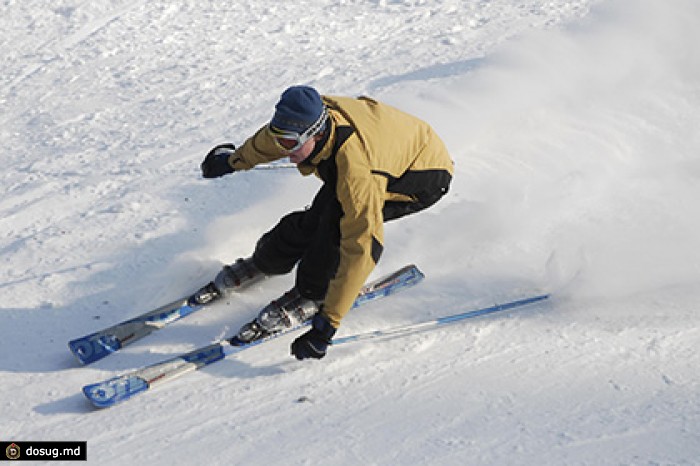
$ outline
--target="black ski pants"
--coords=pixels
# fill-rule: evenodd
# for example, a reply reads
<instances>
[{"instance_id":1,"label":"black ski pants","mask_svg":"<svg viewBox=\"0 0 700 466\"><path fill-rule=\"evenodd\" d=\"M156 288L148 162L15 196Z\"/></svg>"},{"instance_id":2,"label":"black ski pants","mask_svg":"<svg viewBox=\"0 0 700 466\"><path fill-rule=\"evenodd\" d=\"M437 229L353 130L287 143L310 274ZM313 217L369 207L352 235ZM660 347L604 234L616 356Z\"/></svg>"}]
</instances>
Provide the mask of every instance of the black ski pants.
<instances>
[{"instance_id":1,"label":"black ski pants","mask_svg":"<svg viewBox=\"0 0 700 466\"><path fill-rule=\"evenodd\" d=\"M330 281L338 268L340 253L340 220L343 214L341 206L335 195L335 189L326 182L314 198L312 204L306 210L293 212L285 216L269 231L262 236L257 243L253 257L255 265L266 275L288 274L298 262L296 286L302 296L319 301L324 299ZM422 185L422 191L415 196L416 202L386 202L383 209L383 217L385 222L425 209L435 203L447 192L451 178L447 173L432 189Z\"/></svg>"}]
</instances>

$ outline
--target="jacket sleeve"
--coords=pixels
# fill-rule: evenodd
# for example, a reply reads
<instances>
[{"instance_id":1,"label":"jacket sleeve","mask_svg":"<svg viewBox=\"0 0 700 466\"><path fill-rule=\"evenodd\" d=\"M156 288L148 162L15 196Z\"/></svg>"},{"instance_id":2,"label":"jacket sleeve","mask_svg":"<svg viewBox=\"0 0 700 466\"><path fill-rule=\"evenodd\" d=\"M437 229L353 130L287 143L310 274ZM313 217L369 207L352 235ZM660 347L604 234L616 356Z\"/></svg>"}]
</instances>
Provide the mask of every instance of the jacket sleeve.
<instances>
[{"instance_id":1,"label":"jacket sleeve","mask_svg":"<svg viewBox=\"0 0 700 466\"><path fill-rule=\"evenodd\" d=\"M245 141L245 143L230 155L228 161L229 165L237 171L248 170L259 164L271 162L286 157L277 147L272 137L267 130L267 126L263 126L251 137Z\"/></svg>"},{"instance_id":2,"label":"jacket sleeve","mask_svg":"<svg viewBox=\"0 0 700 466\"><path fill-rule=\"evenodd\" d=\"M340 222L340 261L336 276L331 280L324 304L323 312L333 326L338 328L342 319L349 310L367 278L374 268L383 249L383 219L382 215L383 197L378 180L372 175L365 153L358 151L340 151L337 156L338 178L336 190L343 211L343 215Z\"/></svg>"}]
</instances>

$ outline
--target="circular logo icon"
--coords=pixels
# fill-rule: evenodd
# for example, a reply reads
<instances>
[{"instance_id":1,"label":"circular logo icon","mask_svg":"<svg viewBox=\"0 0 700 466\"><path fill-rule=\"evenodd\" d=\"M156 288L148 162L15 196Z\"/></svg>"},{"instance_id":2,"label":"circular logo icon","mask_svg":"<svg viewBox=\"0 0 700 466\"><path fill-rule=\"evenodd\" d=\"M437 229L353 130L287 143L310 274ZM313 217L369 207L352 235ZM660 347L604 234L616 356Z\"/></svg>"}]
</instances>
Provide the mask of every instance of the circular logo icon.
<instances>
[{"instance_id":1,"label":"circular logo icon","mask_svg":"<svg viewBox=\"0 0 700 466\"><path fill-rule=\"evenodd\" d=\"M6 457L11 460L16 460L20 458L20 448L17 444L13 443L6 448Z\"/></svg>"}]
</instances>

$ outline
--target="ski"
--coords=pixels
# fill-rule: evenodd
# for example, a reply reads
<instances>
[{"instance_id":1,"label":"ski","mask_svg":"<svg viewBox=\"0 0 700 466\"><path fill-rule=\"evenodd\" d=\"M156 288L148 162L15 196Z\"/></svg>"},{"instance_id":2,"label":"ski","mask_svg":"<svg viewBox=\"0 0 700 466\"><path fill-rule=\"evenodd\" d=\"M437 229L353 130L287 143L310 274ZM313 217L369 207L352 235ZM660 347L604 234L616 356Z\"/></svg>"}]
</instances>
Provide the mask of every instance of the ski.
<instances>
[{"instance_id":1,"label":"ski","mask_svg":"<svg viewBox=\"0 0 700 466\"><path fill-rule=\"evenodd\" d=\"M85 396L97 407L102 408L112 406L126 400L159 384L218 361L228 356L258 345L289 333L308 324L308 323L280 332L263 339L257 340L242 346L231 345L227 339L194 350L185 354L156 363L101 382L84 386L82 390ZM397 271L365 285L354 302L353 308L389 295L418 283L424 278L423 274L414 264L402 268Z\"/></svg>"},{"instance_id":2,"label":"ski","mask_svg":"<svg viewBox=\"0 0 700 466\"><path fill-rule=\"evenodd\" d=\"M101 330L70 341L68 345L71 351L81 364L89 364L101 359L142 338L178 320L201 310L208 304L218 299L218 294L212 284L210 283L194 294L177 300L151 311Z\"/></svg>"}]
</instances>

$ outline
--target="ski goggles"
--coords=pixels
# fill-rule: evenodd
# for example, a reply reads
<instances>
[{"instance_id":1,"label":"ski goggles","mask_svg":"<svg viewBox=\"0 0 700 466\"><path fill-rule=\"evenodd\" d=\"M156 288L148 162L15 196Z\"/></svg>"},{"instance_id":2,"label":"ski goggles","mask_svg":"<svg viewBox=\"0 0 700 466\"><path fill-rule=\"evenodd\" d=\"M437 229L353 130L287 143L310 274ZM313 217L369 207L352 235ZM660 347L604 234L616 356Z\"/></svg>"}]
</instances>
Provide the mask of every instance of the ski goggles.
<instances>
[{"instance_id":1,"label":"ski goggles","mask_svg":"<svg viewBox=\"0 0 700 466\"><path fill-rule=\"evenodd\" d=\"M279 129L269 124L268 129L273 138L274 141L278 148L285 152L293 152L299 149L310 139L319 133L324 127L328 114L325 106L320 116L308 129L301 133Z\"/></svg>"}]
</instances>

